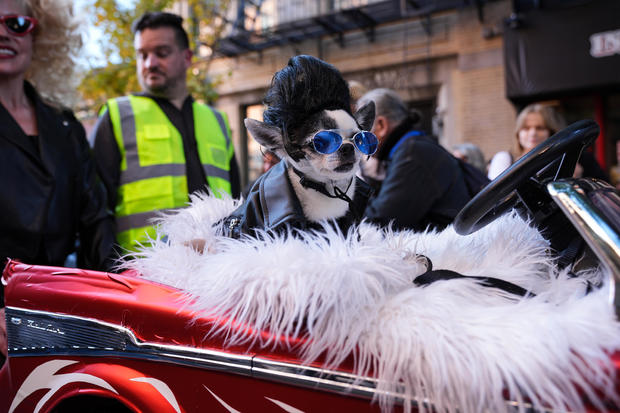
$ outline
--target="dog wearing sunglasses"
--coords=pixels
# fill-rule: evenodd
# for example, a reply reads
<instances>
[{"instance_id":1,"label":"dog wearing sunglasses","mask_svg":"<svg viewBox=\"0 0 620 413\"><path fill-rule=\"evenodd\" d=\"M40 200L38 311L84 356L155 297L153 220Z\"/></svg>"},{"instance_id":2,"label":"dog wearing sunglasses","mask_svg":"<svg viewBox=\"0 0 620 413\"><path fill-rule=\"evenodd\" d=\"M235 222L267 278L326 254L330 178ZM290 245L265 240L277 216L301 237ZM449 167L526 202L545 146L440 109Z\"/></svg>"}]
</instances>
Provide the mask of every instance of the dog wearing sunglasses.
<instances>
[{"instance_id":1,"label":"dog wearing sunglasses","mask_svg":"<svg viewBox=\"0 0 620 413\"><path fill-rule=\"evenodd\" d=\"M224 220L222 228L224 234L237 238L243 234L254 235L260 231L291 234L297 231L320 230L326 221L334 222L343 233L361 218L370 192L368 185L356 177L361 157L373 155L379 145L376 136L369 132L374 122L375 108L372 102L352 114L348 84L335 67L314 57L302 55L290 58L288 65L274 75L271 86L265 97L264 122L246 118L245 124L252 137L266 149L277 154L281 161L263 175L255 182L243 204Z\"/></svg>"}]
</instances>

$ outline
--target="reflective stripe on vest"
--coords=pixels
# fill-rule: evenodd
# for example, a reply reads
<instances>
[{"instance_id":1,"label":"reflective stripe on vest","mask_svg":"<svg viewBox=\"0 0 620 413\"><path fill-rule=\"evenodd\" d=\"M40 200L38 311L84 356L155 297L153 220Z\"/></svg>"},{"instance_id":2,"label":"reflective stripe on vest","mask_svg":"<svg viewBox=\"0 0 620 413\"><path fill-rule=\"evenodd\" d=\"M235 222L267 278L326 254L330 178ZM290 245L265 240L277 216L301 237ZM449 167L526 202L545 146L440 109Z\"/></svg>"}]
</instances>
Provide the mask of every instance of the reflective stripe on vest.
<instances>
[{"instance_id":1,"label":"reflective stripe on vest","mask_svg":"<svg viewBox=\"0 0 620 413\"><path fill-rule=\"evenodd\" d=\"M157 104L150 97L128 96L108 101L108 108L116 139L122 159L120 180L116 210L117 224L117 242L128 251L135 251L137 246L156 236L151 219L161 216L161 212L187 205L189 199L187 188L186 168L182 137ZM212 193L217 196L224 193L231 194L229 167L233 151L226 119L217 111L194 101L193 108L195 133L199 158L207 176L207 183Z\"/></svg>"},{"instance_id":2,"label":"reflective stripe on vest","mask_svg":"<svg viewBox=\"0 0 620 413\"><path fill-rule=\"evenodd\" d=\"M138 150L126 152L125 158L127 162L126 172L122 173L120 184L130 183L139 180L161 176L176 176L185 175L186 171L185 163L148 165L146 166L140 166ZM136 122L134 112L131 104L130 97L126 96L115 99L117 101L120 114L121 125L121 134L124 148L137 148ZM211 176L229 180L229 174L228 167L231 157L227 156L225 169L205 162L201 156L201 162L207 178ZM205 106L201 105L214 115L225 139L227 148L226 155L233 147L230 143L229 131L226 122L220 113ZM196 130L195 124L195 134L197 137L201 136ZM202 140L196 139L198 143ZM194 105L200 105L195 102Z\"/></svg>"},{"instance_id":3,"label":"reflective stripe on vest","mask_svg":"<svg viewBox=\"0 0 620 413\"><path fill-rule=\"evenodd\" d=\"M173 209L168 209L166 210L157 210L134 214L120 217L116 218L117 227L117 231L120 232L135 228L148 227L152 227L154 223L153 221L157 219L162 217L164 213L170 212L175 210Z\"/></svg>"}]
</instances>

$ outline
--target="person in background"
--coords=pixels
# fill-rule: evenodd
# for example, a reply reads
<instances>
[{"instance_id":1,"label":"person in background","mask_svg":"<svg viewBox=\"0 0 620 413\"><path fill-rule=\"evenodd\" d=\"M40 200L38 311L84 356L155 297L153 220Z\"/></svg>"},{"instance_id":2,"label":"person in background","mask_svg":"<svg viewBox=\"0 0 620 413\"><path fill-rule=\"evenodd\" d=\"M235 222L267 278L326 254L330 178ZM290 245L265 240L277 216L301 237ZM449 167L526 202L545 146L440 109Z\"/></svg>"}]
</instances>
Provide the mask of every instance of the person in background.
<instances>
[{"instance_id":1,"label":"person in background","mask_svg":"<svg viewBox=\"0 0 620 413\"><path fill-rule=\"evenodd\" d=\"M470 143L466 142L466 143L457 144L452 146L452 155L472 165L477 168L481 171L486 173L486 162L483 154L481 150L477 145Z\"/></svg>"},{"instance_id":2,"label":"person in background","mask_svg":"<svg viewBox=\"0 0 620 413\"><path fill-rule=\"evenodd\" d=\"M74 90L67 80L73 79L75 64L74 57L78 55L82 44L71 1L56 0L53 5L41 0L0 0L0 113L0 176L3 184L0 193L0 260L3 267L6 258L17 259L25 263L62 266L68 255L75 251L77 238L79 240L78 263L82 268L107 269L113 264L112 246L114 241L113 219L107 205L105 190L96 176L95 165L83 128L69 108L73 101ZM0 284L0 354L6 355L4 303Z\"/></svg>"},{"instance_id":3,"label":"person in background","mask_svg":"<svg viewBox=\"0 0 620 413\"><path fill-rule=\"evenodd\" d=\"M608 181L620 191L620 140L615 142L616 154L616 163L610 170L610 181Z\"/></svg>"},{"instance_id":4,"label":"person in background","mask_svg":"<svg viewBox=\"0 0 620 413\"><path fill-rule=\"evenodd\" d=\"M564 121L556 110L550 105L535 103L527 106L518 114L515 129L515 138L513 142L513 148L509 151L501 151L494 155L489 165L488 174L489 179L494 179L517 160L566 126ZM590 177L609 181L609 178L599 165L593 155L588 151L584 149L575 170L574 177Z\"/></svg>"},{"instance_id":5,"label":"person in background","mask_svg":"<svg viewBox=\"0 0 620 413\"><path fill-rule=\"evenodd\" d=\"M131 254L156 235L151 220L163 211L186 206L189 200L189 194L196 192L207 192L213 195L240 197L240 180L227 118L224 113L194 100L188 92L186 77L192 58L187 35L180 16L164 12L147 12L132 25L137 62L137 73L143 92L109 100L95 126L93 142L98 170L107 188L110 208L115 212L117 231L116 238L123 254Z\"/></svg>"},{"instance_id":6,"label":"person in background","mask_svg":"<svg viewBox=\"0 0 620 413\"><path fill-rule=\"evenodd\" d=\"M265 173L280 161L279 157L273 152L266 150L263 155L262 173Z\"/></svg>"},{"instance_id":7,"label":"person in background","mask_svg":"<svg viewBox=\"0 0 620 413\"><path fill-rule=\"evenodd\" d=\"M375 195L371 198L365 211L365 217L372 222L382 225L392 224L396 229L410 229L421 231L430 228L440 230L451 224L457 214L470 199L463 172L457 159L438 144L435 140L414 128L419 116L410 112L404 103L394 91L384 88L371 90L359 99L358 106L362 106L370 101L374 101L376 106L376 116L372 131L379 138L379 148L373 156L376 160L374 171L367 169L362 170L362 175L375 188ZM372 176L367 178L370 171Z\"/></svg>"}]
</instances>

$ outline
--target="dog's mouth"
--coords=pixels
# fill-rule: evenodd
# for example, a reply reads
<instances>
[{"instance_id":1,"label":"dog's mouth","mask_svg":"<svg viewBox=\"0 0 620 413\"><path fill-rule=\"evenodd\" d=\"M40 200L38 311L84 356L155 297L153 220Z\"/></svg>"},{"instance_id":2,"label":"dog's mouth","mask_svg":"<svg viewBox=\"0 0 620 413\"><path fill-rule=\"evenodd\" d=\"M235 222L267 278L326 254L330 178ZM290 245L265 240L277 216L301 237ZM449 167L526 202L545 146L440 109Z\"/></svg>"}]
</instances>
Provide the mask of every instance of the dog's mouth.
<instances>
[{"instance_id":1,"label":"dog's mouth","mask_svg":"<svg viewBox=\"0 0 620 413\"><path fill-rule=\"evenodd\" d=\"M347 172L353 169L355 165L355 162L347 162L340 165L333 170L336 172Z\"/></svg>"}]
</instances>

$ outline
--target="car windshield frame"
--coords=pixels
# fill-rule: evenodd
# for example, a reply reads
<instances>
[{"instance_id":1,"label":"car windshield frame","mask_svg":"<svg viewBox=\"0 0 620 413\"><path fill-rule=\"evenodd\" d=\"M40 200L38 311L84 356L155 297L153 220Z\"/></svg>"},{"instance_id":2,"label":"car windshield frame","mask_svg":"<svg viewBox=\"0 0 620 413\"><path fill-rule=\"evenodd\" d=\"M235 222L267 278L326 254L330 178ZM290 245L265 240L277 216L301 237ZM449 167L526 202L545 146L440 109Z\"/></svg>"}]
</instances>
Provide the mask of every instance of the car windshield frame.
<instances>
[{"instance_id":1,"label":"car windshield frame","mask_svg":"<svg viewBox=\"0 0 620 413\"><path fill-rule=\"evenodd\" d=\"M615 305L617 314L620 314L620 297L616 297L616 285L620 280L620 233L616 220L616 215L620 209L620 196L614 188L602 181L590 179L565 179L547 183L548 193L574 226L604 267L609 271L610 281L609 279L610 288L609 303Z\"/></svg>"}]
</instances>

